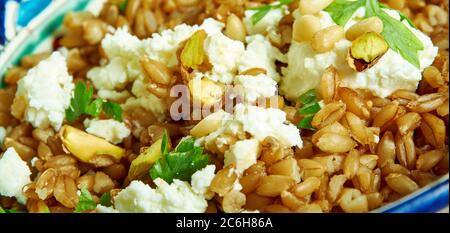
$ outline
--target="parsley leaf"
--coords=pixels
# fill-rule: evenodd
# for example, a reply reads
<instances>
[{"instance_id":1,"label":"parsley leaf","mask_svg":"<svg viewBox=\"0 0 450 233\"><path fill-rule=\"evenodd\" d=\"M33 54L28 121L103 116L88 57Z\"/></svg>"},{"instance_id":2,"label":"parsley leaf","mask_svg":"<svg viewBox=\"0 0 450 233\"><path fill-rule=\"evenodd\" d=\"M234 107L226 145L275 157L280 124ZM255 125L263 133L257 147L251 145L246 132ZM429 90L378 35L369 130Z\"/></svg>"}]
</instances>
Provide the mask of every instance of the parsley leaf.
<instances>
[{"instance_id":1,"label":"parsley leaf","mask_svg":"<svg viewBox=\"0 0 450 233\"><path fill-rule=\"evenodd\" d=\"M309 104L317 101L317 97L316 94L315 89L312 89L306 92L298 98L302 104Z\"/></svg>"},{"instance_id":2,"label":"parsley leaf","mask_svg":"<svg viewBox=\"0 0 450 233\"><path fill-rule=\"evenodd\" d=\"M118 7L120 11L121 12L125 12L128 2L128 0L123 0L118 6Z\"/></svg>"},{"instance_id":3,"label":"parsley leaf","mask_svg":"<svg viewBox=\"0 0 450 233\"><path fill-rule=\"evenodd\" d=\"M311 124L312 120L314 116L321 108L321 106L319 105L315 89L311 89L299 97L299 100L302 105L302 106L298 111L298 113L304 117L297 125L298 128L302 129L315 130L315 129Z\"/></svg>"},{"instance_id":4,"label":"parsley leaf","mask_svg":"<svg viewBox=\"0 0 450 233\"><path fill-rule=\"evenodd\" d=\"M108 207L112 206L112 204L110 192L105 192L107 193L102 194L102 196L101 196L99 201L100 205Z\"/></svg>"},{"instance_id":5,"label":"parsley leaf","mask_svg":"<svg viewBox=\"0 0 450 233\"><path fill-rule=\"evenodd\" d=\"M99 116L102 110L103 104L103 100L101 99L95 99L95 100L90 103L90 104L86 106L85 113L86 114L97 117Z\"/></svg>"},{"instance_id":6,"label":"parsley leaf","mask_svg":"<svg viewBox=\"0 0 450 233\"><path fill-rule=\"evenodd\" d=\"M0 209L0 214L5 213L26 213L25 211L21 211L14 209L3 209L1 206Z\"/></svg>"},{"instance_id":7,"label":"parsley leaf","mask_svg":"<svg viewBox=\"0 0 450 233\"><path fill-rule=\"evenodd\" d=\"M304 115L314 114L318 112L321 108L317 101L313 103L304 105L299 111L299 114Z\"/></svg>"},{"instance_id":8,"label":"parsley leaf","mask_svg":"<svg viewBox=\"0 0 450 233\"><path fill-rule=\"evenodd\" d=\"M256 12L251 16L252 24L255 25L268 14L269 11L275 9L280 8L284 5L287 5L293 2L293 0L280 0L278 4L272 5L269 4L260 6L255 8L250 8L250 10L255 10Z\"/></svg>"},{"instance_id":9,"label":"parsley leaf","mask_svg":"<svg viewBox=\"0 0 450 233\"><path fill-rule=\"evenodd\" d=\"M119 104L108 101L103 104L103 110L108 116L113 118L115 120L120 121L124 120L122 118L122 109L120 105Z\"/></svg>"},{"instance_id":10,"label":"parsley leaf","mask_svg":"<svg viewBox=\"0 0 450 233\"><path fill-rule=\"evenodd\" d=\"M122 121L122 110L120 105L98 98L93 100L93 93L94 91L92 87L88 88L84 82L78 81L74 91L74 95L71 100L69 108L65 110L67 122L72 122L74 121L84 114L96 117L98 117L103 110L109 117L110 117L118 121Z\"/></svg>"},{"instance_id":11,"label":"parsley leaf","mask_svg":"<svg viewBox=\"0 0 450 233\"><path fill-rule=\"evenodd\" d=\"M168 152L168 138L166 133L164 133L161 148L162 153L161 157L150 170L150 175L153 180L160 178L171 184L175 178L184 181L190 181L192 175L197 171L205 167L209 163L209 159L208 155L203 153L203 148L201 147L195 146L195 139L191 137L183 139L172 152Z\"/></svg>"},{"instance_id":12,"label":"parsley leaf","mask_svg":"<svg viewBox=\"0 0 450 233\"><path fill-rule=\"evenodd\" d=\"M350 19L357 9L363 6L364 6L365 0L352 1L346 0L336 0L324 10L328 12L335 23L341 26L344 26Z\"/></svg>"},{"instance_id":13,"label":"parsley leaf","mask_svg":"<svg viewBox=\"0 0 450 233\"><path fill-rule=\"evenodd\" d=\"M167 131L165 130L162 138L161 149L161 154L164 155L168 153L169 148L168 139L169 141Z\"/></svg>"},{"instance_id":14,"label":"parsley leaf","mask_svg":"<svg viewBox=\"0 0 450 233\"><path fill-rule=\"evenodd\" d=\"M336 0L324 10L329 13L336 24L343 26L346 24L358 8L365 6L366 12L365 18L376 16L383 22L383 31L381 34L389 45L390 48L401 55L406 60L413 65L419 68L420 66L418 51L423 50L424 48L422 43L411 30L404 25L401 21L406 20L413 28L414 26L411 20L399 12L400 16L400 22L381 9L389 7L380 4L378 0L359 0L355 1L345 0Z\"/></svg>"},{"instance_id":15,"label":"parsley leaf","mask_svg":"<svg viewBox=\"0 0 450 233\"><path fill-rule=\"evenodd\" d=\"M313 127L312 127L311 123L314 116L315 115L311 115L309 116L308 116L304 118L299 122L297 126L299 127L297 128L303 129L307 129L313 131L316 129Z\"/></svg>"},{"instance_id":16,"label":"parsley leaf","mask_svg":"<svg viewBox=\"0 0 450 233\"><path fill-rule=\"evenodd\" d=\"M414 24L411 19L410 19L400 11L393 9L388 6L384 4L379 3L381 4L379 4L380 8L384 9L388 9L397 11L400 16L400 21L406 20L410 26L417 29L415 25Z\"/></svg>"},{"instance_id":17,"label":"parsley leaf","mask_svg":"<svg viewBox=\"0 0 450 233\"><path fill-rule=\"evenodd\" d=\"M74 95L70 102L70 105L68 109L66 109L66 117L69 122L73 122L74 121L84 113L86 112L86 109L88 105L89 105L92 98L93 92L93 88L87 88L85 84L83 82L79 81L76 85L74 92Z\"/></svg>"},{"instance_id":18,"label":"parsley leaf","mask_svg":"<svg viewBox=\"0 0 450 233\"><path fill-rule=\"evenodd\" d=\"M76 213L80 213L93 210L96 208L96 204L93 200L91 195L88 190L84 187L81 190L81 194L79 198L79 201L76 206L74 212Z\"/></svg>"},{"instance_id":19,"label":"parsley leaf","mask_svg":"<svg viewBox=\"0 0 450 233\"><path fill-rule=\"evenodd\" d=\"M366 0L366 17L377 16L383 23L384 28L381 34L389 45L391 49L397 52L406 60L415 66L419 68L420 64L418 53L419 51L424 49L422 42L415 36L413 32L406 27L403 23L393 18L382 10L377 0Z\"/></svg>"}]
</instances>

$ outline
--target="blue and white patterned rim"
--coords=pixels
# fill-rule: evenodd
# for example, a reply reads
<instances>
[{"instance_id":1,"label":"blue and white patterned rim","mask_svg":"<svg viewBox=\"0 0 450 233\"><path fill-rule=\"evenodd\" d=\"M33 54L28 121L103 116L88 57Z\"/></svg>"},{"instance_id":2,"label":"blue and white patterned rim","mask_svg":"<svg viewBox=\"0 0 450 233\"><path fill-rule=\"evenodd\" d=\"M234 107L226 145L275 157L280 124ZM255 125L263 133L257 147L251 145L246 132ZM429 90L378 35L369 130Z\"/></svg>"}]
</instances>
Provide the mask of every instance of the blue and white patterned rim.
<instances>
[{"instance_id":1,"label":"blue and white patterned rim","mask_svg":"<svg viewBox=\"0 0 450 233\"><path fill-rule=\"evenodd\" d=\"M0 0L0 46L4 46L7 42L13 39L17 35L20 30L28 25L32 19L41 13L51 2L51 0Z\"/></svg>"}]
</instances>

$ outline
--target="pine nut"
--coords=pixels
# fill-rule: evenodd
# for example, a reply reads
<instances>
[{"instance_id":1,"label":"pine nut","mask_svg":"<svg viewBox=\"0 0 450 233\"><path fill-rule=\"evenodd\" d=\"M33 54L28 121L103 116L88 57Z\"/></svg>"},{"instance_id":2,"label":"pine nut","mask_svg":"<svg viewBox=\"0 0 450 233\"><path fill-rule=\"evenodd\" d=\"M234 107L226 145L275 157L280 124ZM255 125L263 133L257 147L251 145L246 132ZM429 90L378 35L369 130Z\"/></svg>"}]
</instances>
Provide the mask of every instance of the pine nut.
<instances>
[{"instance_id":1,"label":"pine nut","mask_svg":"<svg viewBox=\"0 0 450 233\"><path fill-rule=\"evenodd\" d=\"M334 0L300 0L299 5L299 10L302 15L311 14L315 14L319 12L329 6L333 1Z\"/></svg>"},{"instance_id":2,"label":"pine nut","mask_svg":"<svg viewBox=\"0 0 450 233\"><path fill-rule=\"evenodd\" d=\"M321 30L315 33L312 39L311 44L312 47L316 52L321 53L327 52L333 49L336 43L343 38L345 33L343 27L336 25L335 26L331 26Z\"/></svg>"},{"instance_id":3,"label":"pine nut","mask_svg":"<svg viewBox=\"0 0 450 233\"><path fill-rule=\"evenodd\" d=\"M312 15L305 15L303 16L302 16L298 19L294 21L293 28L293 35L292 37L295 41L300 42L310 42L312 39L315 33L321 30L321 25L320 20L316 17Z\"/></svg>"},{"instance_id":4,"label":"pine nut","mask_svg":"<svg viewBox=\"0 0 450 233\"><path fill-rule=\"evenodd\" d=\"M246 32L245 28L240 18L234 14L230 14L232 15L228 16L225 32L225 35L234 40L245 42Z\"/></svg>"},{"instance_id":5,"label":"pine nut","mask_svg":"<svg viewBox=\"0 0 450 233\"><path fill-rule=\"evenodd\" d=\"M345 35L346 38L351 41L355 40L358 37L368 32L374 32L380 34L383 30L383 23L378 17L374 16L363 20L350 27L347 31Z\"/></svg>"}]
</instances>

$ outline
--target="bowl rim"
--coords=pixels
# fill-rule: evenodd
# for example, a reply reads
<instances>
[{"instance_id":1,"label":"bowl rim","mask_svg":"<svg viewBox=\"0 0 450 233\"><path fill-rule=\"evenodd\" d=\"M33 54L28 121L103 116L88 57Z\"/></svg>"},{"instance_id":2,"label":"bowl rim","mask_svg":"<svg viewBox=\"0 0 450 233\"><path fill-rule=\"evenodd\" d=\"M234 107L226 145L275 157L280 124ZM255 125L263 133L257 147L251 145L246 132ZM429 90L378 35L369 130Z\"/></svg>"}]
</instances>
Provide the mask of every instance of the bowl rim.
<instances>
[{"instance_id":1,"label":"bowl rim","mask_svg":"<svg viewBox=\"0 0 450 233\"><path fill-rule=\"evenodd\" d=\"M441 210L449 205L449 172L438 179L425 186L421 187L416 191L393 202L372 211L374 213L389 213L412 212L435 212Z\"/></svg>"},{"instance_id":2,"label":"bowl rim","mask_svg":"<svg viewBox=\"0 0 450 233\"><path fill-rule=\"evenodd\" d=\"M3 81L4 74L9 67L14 64L25 54L30 54L27 48L33 42L30 36L37 28L49 26L52 22L56 20L62 12L70 10L80 10L85 9L90 0L78 0L76 1L70 1L69 5L66 1L52 1L49 6L31 21L29 25L19 32L17 36L6 45L3 51L0 55L0 89L4 88ZM435 212L449 206L449 172L438 179L414 192L391 203L385 205L369 212L370 213L383 213L418 212ZM36 48L42 41L42 39L37 41Z\"/></svg>"}]
</instances>

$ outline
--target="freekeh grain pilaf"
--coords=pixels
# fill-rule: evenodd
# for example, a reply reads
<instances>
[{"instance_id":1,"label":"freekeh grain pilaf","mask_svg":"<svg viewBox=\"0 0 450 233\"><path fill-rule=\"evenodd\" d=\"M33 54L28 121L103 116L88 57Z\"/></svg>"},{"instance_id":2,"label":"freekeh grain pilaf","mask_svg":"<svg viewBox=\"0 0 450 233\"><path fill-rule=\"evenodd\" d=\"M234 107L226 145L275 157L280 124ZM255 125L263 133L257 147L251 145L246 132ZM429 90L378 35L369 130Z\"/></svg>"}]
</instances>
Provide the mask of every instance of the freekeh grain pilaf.
<instances>
[{"instance_id":1,"label":"freekeh grain pilaf","mask_svg":"<svg viewBox=\"0 0 450 233\"><path fill-rule=\"evenodd\" d=\"M230 69L233 76L238 75L258 80L274 71L282 75L289 60L278 56L289 51L291 44L301 43L320 55L335 50L341 40L353 41L368 33L383 34L383 21L375 15L346 28L342 24L324 27L323 11L334 1L210 0L107 0L98 16L88 12L71 12L65 16L63 29L55 41L55 49L66 48L67 68L75 83L81 81L96 90L83 100L87 107L77 107L81 116L59 128L33 126L28 121L28 100L17 94L18 88L28 72L50 56L49 52L25 56L19 65L8 70L4 77L7 88L0 90L0 126L7 130L2 149L12 147L31 170L31 181L22 191L27 203L19 203L16 197L4 195L0 186L0 208L31 212L74 212L87 190L94 208L85 208L80 212L102 212L121 211L120 207L134 208L132 212L157 211L127 203L143 197L143 204L153 198L180 205L180 201L160 194L160 190L177 189L181 196L190 196L199 207L188 209L156 205L159 212L237 212L248 211L271 212L368 212L395 201L448 174L448 97L448 56L448 20L449 0L381 1L410 19L440 49L432 65L424 68L417 90L396 89L385 98L364 89L345 87L340 84L347 74L331 63L320 72L315 94L294 100L281 94L259 95L263 102L256 108L261 115L273 96L279 101L272 113L282 113L282 127L310 125L300 130L301 140L291 145L288 136L283 137L270 131L276 117L252 125L238 114L250 114L250 107L235 115L220 111L202 120L175 120L158 112L158 105L170 106L178 101L170 95L171 88L182 83L190 87L186 91L203 104L223 104L226 83L211 78L216 65L206 47L220 42L227 43L239 53L246 53L253 46L259 51L268 50L262 62L225 65L219 69ZM116 145L106 139L87 134L85 120L92 116L101 120L118 117L113 110L116 103L122 106L123 125L130 129L128 136ZM175 154L186 157L184 163L189 163L189 155L201 159L202 148L216 168L213 174L197 179L205 170L192 164L170 164ZM124 27L132 35L125 42L126 48L105 49L106 40L112 41L115 30ZM144 51L152 46L149 37L158 40L163 59L150 58ZM379 61L378 57L367 62L360 59L339 62L349 67L364 65L368 70ZM111 88L100 88L98 78L92 79L93 69L102 69L104 82L115 86ZM272 4L261 18L249 17L249 9L268 9L265 4ZM201 76L203 92L194 92L190 85ZM103 102L103 108L94 113L89 109ZM202 28L203 39L194 31ZM170 56L175 56L176 64L170 64ZM14 177L0 177L14 183ZM252 34L258 34L263 42L259 42ZM181 173L170 171L182 167ZM199 25L195 30L186 25ZM113 67L116 62L124 68ZM112 133L112 128L105 128L106 132ZM225 36L220 37L223 27ZM207 21L211 17L218 21ZM226 56L217 52L216 56Z\"/></svg>"}]
</instances>

